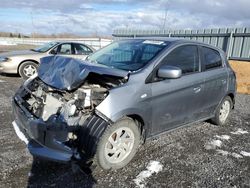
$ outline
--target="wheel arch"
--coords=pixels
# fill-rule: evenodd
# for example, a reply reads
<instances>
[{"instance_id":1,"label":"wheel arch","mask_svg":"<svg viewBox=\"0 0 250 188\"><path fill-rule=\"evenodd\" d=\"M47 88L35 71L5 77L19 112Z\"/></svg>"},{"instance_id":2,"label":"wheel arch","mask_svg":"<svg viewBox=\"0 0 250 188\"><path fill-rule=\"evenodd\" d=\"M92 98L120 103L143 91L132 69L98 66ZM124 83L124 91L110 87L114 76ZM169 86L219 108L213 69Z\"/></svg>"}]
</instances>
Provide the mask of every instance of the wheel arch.
<instances>
[{"instance_id":1,"label":"wheel arch","mask_svg":"<svg viewBox=\"0 0 250 188\"><path fill-rule=\"evenodd\" d=\"M128 115L127 116L127 117L132 118L136 123L140 129L142 143L144 143L146 139L147 128L145 124L145 120L143 119L141 115L137 114L130 114Z\"/></svg>"},{"instance_id":2,"label":"wheel arch","mask_svg":"<svg viewBox=\"0 0 250 188\"><path fill-rule=\"evenodd\" d=\"M18 64L17 72L19 73L20 66L24 63L29 61L34 63L38 65L39 65L39 62L33 59L26 59L22 61L21 61L19 65Z\"/></svg>"},{"instance_id":3,"label":"wheel arch","mask_svg":"<svg viewBox=\"0 0 250 188\"><path fill-rule=\"evenodd\" d=\"M228 93L227 96L229 96L231 99L233 103L233 105L232 109L234 109L235 103L235 94L233 93Z\"/></svg>"}]
</instances>

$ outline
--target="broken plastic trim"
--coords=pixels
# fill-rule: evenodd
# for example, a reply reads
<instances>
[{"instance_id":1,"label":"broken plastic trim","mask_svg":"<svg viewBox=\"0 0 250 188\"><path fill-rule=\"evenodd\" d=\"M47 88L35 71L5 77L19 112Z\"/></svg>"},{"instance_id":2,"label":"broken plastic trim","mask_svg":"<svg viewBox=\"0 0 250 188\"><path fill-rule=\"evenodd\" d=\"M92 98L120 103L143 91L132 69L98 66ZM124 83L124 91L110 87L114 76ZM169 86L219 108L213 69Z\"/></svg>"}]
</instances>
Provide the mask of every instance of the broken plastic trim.
<instances>
[{"instance_id":1,"label":"broken plastic trim","mask_svg":"<svg viewBox=\"0 0 250 188\"><path fill-rule=\"evenodd\" d=\"M106 121L110 124L113 124L113 121L107 117L99 111L96 109L95 110L96 115L97 115Z\"/></svg>"},{"instance_id":2,"label":"broken plastic trim","mask_svg":"<svg viewBox=\"0 0 250 188\"><path fill-rule=\"evenodd\" d=\"M92 158L96 152L98 142L104 132L109 125L109 123L97 115L94 114L85 121L78 132L78 150L80 150L80 153L83 154L89 158Z\"/></svg>"}]
</instances>

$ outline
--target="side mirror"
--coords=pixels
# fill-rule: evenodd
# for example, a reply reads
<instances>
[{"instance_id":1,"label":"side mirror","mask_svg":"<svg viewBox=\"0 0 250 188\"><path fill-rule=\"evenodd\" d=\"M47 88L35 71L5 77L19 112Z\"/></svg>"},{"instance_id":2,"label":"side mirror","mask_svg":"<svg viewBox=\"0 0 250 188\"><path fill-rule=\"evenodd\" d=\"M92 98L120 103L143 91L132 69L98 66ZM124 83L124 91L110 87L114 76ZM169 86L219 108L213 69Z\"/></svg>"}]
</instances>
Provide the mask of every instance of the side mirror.
<instances>
[{"instance_id":1,"label":"side mirror","mask_svg":"<svg viewBox=\"0 0 250 188\"><path fill-rule=\"evenodd\" d=\"M157 76L160 78L164 78L173 79L180 78L182 74L182 70L180 68L173 66L164 65L160 67L157 73Z\"/></svg>"}]
</instances>

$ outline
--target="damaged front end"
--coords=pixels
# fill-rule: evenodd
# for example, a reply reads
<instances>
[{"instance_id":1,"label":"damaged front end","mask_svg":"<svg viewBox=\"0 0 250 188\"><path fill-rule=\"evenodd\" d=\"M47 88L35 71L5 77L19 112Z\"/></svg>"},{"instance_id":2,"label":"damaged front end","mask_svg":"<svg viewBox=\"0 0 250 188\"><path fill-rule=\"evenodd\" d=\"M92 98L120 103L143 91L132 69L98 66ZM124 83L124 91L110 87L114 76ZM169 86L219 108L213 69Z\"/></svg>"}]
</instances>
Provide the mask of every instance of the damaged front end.
<instances>
[{"instance_id":1,"label":"damaged front end","mask_svg":"<svg viewBox=\"0 0 250 188\"><path fill-rule=\"evenodd\" d=\"M52 63L58 62L54 64L46 71L46 75L43 71L44 65L40 69L39 76L32 80L27 82L18 90L13 99L13 112L15 119L15 123L28 140L28 146L29 150L32 155L62 162L66 162L75 159L91 158L95 153L97 144L99 139L106 128L112 122L95 109L109 94L109 90L122 84L126 81L126 78L113 74L106 74L103 66L96 71L95 70L96 65L92 66L88 64L68 58L57 57L57 59L53 59ZM71 68L65 69L63 65L71 60ZM69 72L73 77L69 80L64 79ZM47 73L52 69L55 71L48 77ZM82 68L75 70L76 66ZM74 73L76 70L79 74ZM105 72L102 76L101 72Z\"/></svg>"}]
</instances>

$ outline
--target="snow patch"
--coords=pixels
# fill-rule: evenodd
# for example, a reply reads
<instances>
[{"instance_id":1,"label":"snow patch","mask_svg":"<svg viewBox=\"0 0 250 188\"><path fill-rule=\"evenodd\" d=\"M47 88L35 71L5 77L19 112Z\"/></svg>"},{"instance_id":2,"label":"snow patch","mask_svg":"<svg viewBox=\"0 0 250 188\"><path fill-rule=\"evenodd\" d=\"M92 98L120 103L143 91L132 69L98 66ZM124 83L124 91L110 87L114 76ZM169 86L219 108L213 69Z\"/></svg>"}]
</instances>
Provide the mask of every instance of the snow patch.
<instances>
[{"instance_id":1,"label":"snow patch","mask_svg":"<svg viewBox=\"0 0 250 188\"><path fill-rule=\"evenodd\" d=\"M219 153L217 154L222 154L224 156L230 155L230 152L218 149L219 150L215 150Z\"/></svg>"},{"instance_id":2,"label":"snow patch","mask_svg":"<svg viewBox=\"0 0 250 188\"><path fill-rule=\"evenodd\" d=\"M242 155L235 153L236 152L230 153L230 152L218 149L219 150L216 150L218 154L220 154L224 156L231 156L238 159L241 158L243 158Z\"/></svg>"},{"instance_id":3,"label":"snow patch","mask_svg":"<svg viewBox=\"0 0 250 188\"><path fill-rule=\"evenodd\" d=\"M242 130L240 127L237 131L233 132L231 132L231 134L238 135L244 134L248 134L248 131Z\"/></svg>"},{"instance_id":4,"label":"snow patch","mask_svg":"<svg viewBox=\"0 0 250 188\"><path fill-rule=\"evenodd\" d=\"M230 136L228 135L220 135L222 136L216 135L215 137L219 139L225 140L229 140L230 138Z\"/></svg>"},{"instance_id":5,"label":"snow patch","mask_svg":"<svg viewBox=\"0 0 250 188\"><path fill-rule=\"evenodd\" d=\"M218 148L216 147L221 147L222 143L222 141L220 140L212 140L212 141L205 145L205 149L209 150L214 149Z\"/></svg>"},{"instance_id":6,"label":"snow patch","mask_svg":"<svg viewBox=\"0 0 250 188\"><path fill-rule=\"evenodd\" d=\"M240 154L247 157L250 157L250 152L242 151L241 150Z\"/></svg>"},{"instance_id":7,"label":"snow patch","mask_svg":"<svg viewBox=\"0 0 250 188\"><path fill-rule=\"evenodd\" d=\"M0 80L0 83L6 82L4 80Z\"/></svg>"},{"instance_id":8,"label":"snow patch","mask_svg":"<svg viewBox=\"0 0 250 188\"><path fill-rule=\"evenodd\" d=\"M243 158L242 155L238 154L233 152L231 155L236 158L238 159L239 158Z\"/></svg>"},{"instance_id":9,"label":"snow patch","mask_svg":"<svg viewBox=\"0 0 250 188\"><path fill-rule=\"evenodd\" d=\"M163 167L163 166L160 162L156 161L150 161L146 168L147 170L142 171L139 175L137 175L136 179L133 180L137 186L141 188L145 187L145 183L146 179L153 175L155 172L156 174L161 171L162 171Z\"/></svg>"},{"instance_id":10,"label":"snow patch","mask_svg":"<svg viewBox=\"0 0 250 188\"><path fill-rule=\"evenodd\" d=\"M0 43L0 45L7 45L8 46L13 45L17 45L17 44L9 41L5 41L1 40Z\"/></svg>"}]
</instances>

